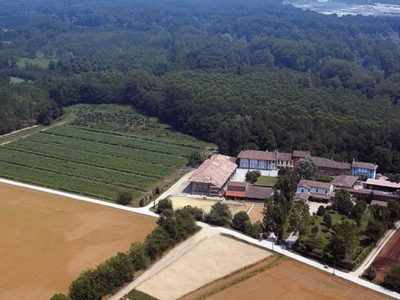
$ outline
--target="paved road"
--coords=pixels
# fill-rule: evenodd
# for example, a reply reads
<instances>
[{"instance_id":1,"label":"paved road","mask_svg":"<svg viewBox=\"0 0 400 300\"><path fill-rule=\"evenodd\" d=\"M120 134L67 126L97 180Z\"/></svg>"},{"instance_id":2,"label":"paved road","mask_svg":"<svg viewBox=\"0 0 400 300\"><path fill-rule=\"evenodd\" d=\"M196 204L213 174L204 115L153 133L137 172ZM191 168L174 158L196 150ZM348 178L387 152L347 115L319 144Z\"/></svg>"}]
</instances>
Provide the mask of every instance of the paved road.
<instances>
[{"instance_id":1,"label":"paved road","mask_svg":"<svg viewBox=\"0 0 400 300\"><path fill-rule=\"evenodd\" d=\"M337 276L353 282L357 284L392 297L396 299L400 299L400 294L389 290L385 288L359 278L353 274L343 272L330 268L326 268L321 263L316 262L292 252L283 249L279 246L275 245L272 241L264 240L261 241L228 229L207 224L198 221L198 225L205 228L210 228L219 232L236 237L251 244L257 245L284 255L326 272L333 273ZM145 207L139 208L127 207L120 205L90 198L53 190L4 179L0 179L0 182L32 189L45 192L72 198L75 199L128 211L142 214L154 217L158 217L158 215L148 210L153 205L151 204ZM170 194L167 192L161 195L158 199L161 199Z\"/></svg>"}]
</instances>

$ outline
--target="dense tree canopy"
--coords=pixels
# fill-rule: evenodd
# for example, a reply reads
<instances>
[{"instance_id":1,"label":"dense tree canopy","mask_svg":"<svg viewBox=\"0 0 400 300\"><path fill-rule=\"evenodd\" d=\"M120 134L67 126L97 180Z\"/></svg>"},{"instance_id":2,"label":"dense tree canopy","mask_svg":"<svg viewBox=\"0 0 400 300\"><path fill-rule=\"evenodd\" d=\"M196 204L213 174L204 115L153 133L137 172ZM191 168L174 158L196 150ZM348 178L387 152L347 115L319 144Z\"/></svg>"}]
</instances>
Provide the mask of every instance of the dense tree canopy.
<instances>
[{"instance_id":1,"label":"dense tree canopy","mask_svg":"<svg viewBox=\"0 0 400 300\"><path fill-rule=\"evenodd\" d=\"M296 148L310 150L312 154L347 161L354 159L376 162L383 171L400 172L400 123L399 119L400 71L400 20L396 18L370 18L359 16L338 17L334 15L329 16L282 5L282 1L205 0L200 4L184 1L114 1L112 7L108 1L65 2L16 0L11 2L0 0L3 9L0 13L0 101L0 134L35 123L48 123L61 114L64 106L80 103L123 103L132 105L146 114L157 116L177 129L217 144L221 153L235 155L244 149L250 149L290 151ZM28 58L46 58L52 60L46 68L41 68ZM10 77L26 82L10 84Z\"/></svg>"}]
</instances>

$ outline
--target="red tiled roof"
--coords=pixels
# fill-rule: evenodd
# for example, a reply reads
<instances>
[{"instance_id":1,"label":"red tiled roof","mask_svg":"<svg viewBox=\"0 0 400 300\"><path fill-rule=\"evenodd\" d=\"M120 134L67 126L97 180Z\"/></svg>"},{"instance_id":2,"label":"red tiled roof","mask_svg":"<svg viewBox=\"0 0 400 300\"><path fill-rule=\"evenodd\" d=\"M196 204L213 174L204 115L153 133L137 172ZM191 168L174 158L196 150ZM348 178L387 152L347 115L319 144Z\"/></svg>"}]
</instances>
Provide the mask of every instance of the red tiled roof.
<instances>
[{"instance_id":1,"label":"red tiled roof","mask_svg":"<svg viewBox=\"0 0 400 300\"><path fill-rule=\"evenodd\" d=\"M301 151L295 150L294 149L293 154L292 156L298 158L304 158L308 156L310 156L310 155L309 151Z\"/></svg>"},{"instance_id":2,"label":"red tiled roof","mask_svg":"<svg viewBox=\"0 0 400 300\"><path fill-rule=\"evenodd\" d=\"M194 173L189 179L188 181L205 183L209 183L221 189L225 183L236 169L237 165L231 161L231 157L218 154L211 157L204 162Z\"/></svg>"},{"instance_id":3,"label":"red tiled roof","mask_svg":"<svg viewBox=\"0 0 400 300\"><path fill-rule=\"evenodd\" d=\"M245 196L245 192L243 191L238 191L228 190L227 192L226 190L225 196L228 197L237 197L244 198Z\"/></svg>"},{"instance_id":4,"label":"red tiled roof","mask_svg":"<svg viewBox=\"0 0 400 300\"><path fill-rule=\"evenodd\" d=\"M321 182L317 181L305 180L301 180L298 185L298 186L302 186L312 188L318 188L325 189L329 190L330 189L332 184L330 183Z\"/></svg>"},{"instance_id":5,"label":"red tiled roof","mask_svg":"<svg viewBox=\"0 0 400 300\"><path fill-rule=\"evenodd\" d=\"M263 151L251 150L244 150L239 153L238 158L249 159L265 160L270 161L275 161L276 159L276 153L274 152Z\"/></svg>"},{"instance_id":6,"label":"red tiled roof","mask_svg":"<svg viewBox=\"0 0 400 300\"><path fill-rule=\"evenodd\" d=\"M341 175L339 176L337 176L333 182L332 182L335 187L343 187L352 188L356 182L357 182L358 178L357 176Z\"/></svg>"},{"instance_id":7,"label":"red tiled roof","mask_svg":"<svg viewBox=\"0 0 400 300\"><path fill-rule=\"evenodd\" d=\"M378 166L374 164L370 163L364 162L353 161L352 163L352 167L355 168L360 168L372 170L376 170Z\"/></svg>"},{"instance_id":8,"label":"red tiled roof","mask_svg":"<svg viewBox=\"0 0 400 300\"><path fill-rule=\"evenodd\" d=\"M350 170L351 166L351 164L350 163L340 162L335 161L332 159L328 159L320 157L312 157L316 163L317 167L331 168L334 169Z\"/></svg>"},{"instance_id":9,"label":"red tiled roof","mask_svg":"<svg viewBox=\"0 0 400 300\"><path fill-rule=\"evenodd\" d=\"M276 155L276 159L279 160L284 161L288 161L292 160L292 154L290 153L282 153L278 152Z\"/></svg>"}]
</instances>

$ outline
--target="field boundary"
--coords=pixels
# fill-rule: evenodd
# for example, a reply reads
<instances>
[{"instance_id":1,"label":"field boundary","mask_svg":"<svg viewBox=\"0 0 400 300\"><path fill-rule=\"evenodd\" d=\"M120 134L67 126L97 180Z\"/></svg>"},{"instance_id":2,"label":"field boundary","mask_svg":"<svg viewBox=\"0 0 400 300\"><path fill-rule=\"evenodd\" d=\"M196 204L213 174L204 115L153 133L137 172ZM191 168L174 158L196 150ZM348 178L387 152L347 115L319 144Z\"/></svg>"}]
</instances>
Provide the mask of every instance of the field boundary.
<instances>
[{"instance_id":1,"label":"field boundary","mask_svg":"<svg viewBox=\"0 0 400 300\"><path fill-rule=\"evenodd\" d=\"M205 228L209 228L222 233L233 236L254 245L258 245L264 248L278 253L321 270L325 272L334 273L335 275L364 287L371 289L396 299L400 299L400 294L380 286L364 280L351 274L330 268L326 268L323 264L316 262L292 252L286 250L286 249L279 246L274 246L272 241L266 240L260 241L240 233L223 227L219 227L201 222L198 222L198 225ZM92 203L141 214L158 218L159 216L148 209L153 206L153 202L145 207L138 208L128 207L91 198L58 191L18 182L0 178L0 182L14 185L63 196L82 201L86 201ZM168 190L155 200L165 198L168 194Z\"/></svg>"}]
</instances>

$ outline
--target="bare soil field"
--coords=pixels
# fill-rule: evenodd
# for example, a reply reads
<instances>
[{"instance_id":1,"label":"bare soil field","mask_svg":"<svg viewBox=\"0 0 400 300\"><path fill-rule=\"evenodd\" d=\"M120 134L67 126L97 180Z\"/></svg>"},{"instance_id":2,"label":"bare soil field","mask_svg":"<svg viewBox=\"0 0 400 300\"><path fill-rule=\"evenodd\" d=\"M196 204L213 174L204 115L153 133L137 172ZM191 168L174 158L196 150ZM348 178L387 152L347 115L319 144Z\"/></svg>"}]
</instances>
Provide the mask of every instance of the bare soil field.
<instances>
[{"instance_id":1,"label":"bare soil field","mask_svg":"<svg viewBox=\"0 0 400 300\"><path fill-rule=\"evenodd\" d=\"M384 278L384 277L390 268L394 263L400 263L400 230L399 229L391 238L383 248L376 258L372 264L376 268L377 274L377 278L373 281L380 283Z\"/></svg>"},{"instance_id":2,"label":"bare soil field","mask_svg":"<svg viewBox=\"0 0 400 300\"><path fill-rule=\"evenodd\" d=\"M176 209L182 208L185 206L189 205L193 207L197 207L203 209L205 213L209 213L212 205L220 200L214 200L189 197L173 196L169 199L171 199L173 204L173 208ZM252 203L246 202L248 203L240 202L236 203L232 201L228 201L224 202L229 206L232 216L238 212L243 211L247 212L250 207L251 207Z\"/></svg>"},{"instance_id":3,"label":"bare soil field","mask_svg":"<svg viewBox=\"0 0 400 300\"><path fill-rule=\"evenodd\" d=\"M0 299L14 300L35 299L48 299L55 293L61 292L66 294L70 282L76 278L81 271L94 266L121 251L126 251L131 243L135 241L143 241L146 236L155 226L156 219L124 211L20 187L0 183Z\"/></svg>"},{"instance_id":4,"label":"bare soil field","mask_svg":"<svg viewBox=\"0 0 400 300\"><path fill-rule=\"evenodd\" d=\"M149 270L151 275L146 277L136 288L136 289L159 299L168 300L177 299L188 293L201 287L206 284L231 273L246 266L257 262L269 256L271 254L263 249L255 247L225 236L220 235L214 231L210 229L203 228L200 232L186 241L169 253L157 264L153 268Z\"/></svg>"},{"instance_id":5,"label":"bare soil field","mask_svg":"<svg viewBox=\"0 0 400 300\"><path fill-rule=\"evenodd\" d=\"M206 298L210 300L243 299L261 300L268 299L294 299L298 300L313 299L335 299L340 300L344 299L359 300L369 300L392 299L384 295L357 285L348 281L299 262L288 259L279 261L277 264L250 278ZM224 283L232 280L228 277ZM209 288L206 286L204 292ZM224 282L220 282L222 286Z\"/></svg>"},{"instance_id":6,"label":"bare soil field","mask_svg":"<svg viewBox=\"0 0 400 300\"><path fill-rule=\"evenodd\" d=\"M265 204L255 204L251 211L250 210L249 216L252 223L256 222L257 221L261 221L261 223L263 219L264 205Z\"/></svg>"}]
</instances>

